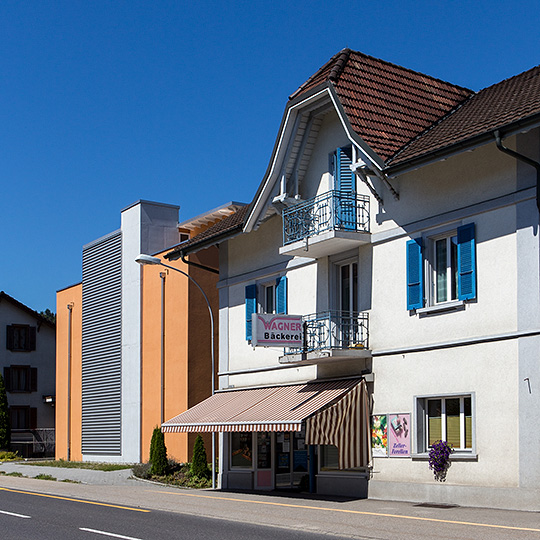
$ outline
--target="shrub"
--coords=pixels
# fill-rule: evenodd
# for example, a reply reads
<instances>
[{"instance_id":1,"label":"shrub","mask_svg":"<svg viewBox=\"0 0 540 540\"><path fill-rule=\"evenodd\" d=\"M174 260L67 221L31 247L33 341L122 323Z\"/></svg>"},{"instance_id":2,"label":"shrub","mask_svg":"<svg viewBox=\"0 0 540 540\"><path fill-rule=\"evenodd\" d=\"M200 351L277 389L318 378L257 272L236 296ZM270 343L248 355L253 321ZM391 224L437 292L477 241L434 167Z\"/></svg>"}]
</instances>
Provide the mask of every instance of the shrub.
<instances>
[{"instance_id":1,"label":"shrub","mask_svg":"<svg viewBox=\"0 0 540 540\"><path fill-rule=\"evenodd\" d=\"M0 449L8 450L10 443L10 431L9 412L6 392L4 382L2 375L0 375Z\"/></svg>"},{"instance_id":2,"label":"shrub","mask_svg":"<svg viewBox=\"0 0 540 540\"><path fill-rule=\"evenodd\" d=\"M429 467L434 473L435 480L442 482L446 480L447 471L450 466L450 454L454 451L451 445L445 441L439 440L433 444L429 452Z\"/></svg>"},{"instance_id":3,"label":"shrub","mask_svg":"<svg viewBox=\"0 0 540 540\"><path fill-rule=\"evenodd\" d=\"M167 456L167 452L164 439L164 436L160 428L156 426L154 429L151 441L150 451L151 475L162 476L166 474L168 465Z\"/></svg>"},{"instance_id":4,"label":"shrub","mask_svg":"<svg viewBox=\"0 0 540 540\"><path fill-rule=\"evenodd\" d=\"M200 434L198 434L194 444L193 458L191 466L191 472L192 476L202 479L207 479L211 477L211 472L208 467L208 462L203 439Z\"/></svg>"},{"instance_id":5,"label":"shrub","mask_svg":"<svg viewBox=\"0 0 540 540\"><path fill-rule=\"evenodd\" d=\"M4 451L0 451L0 462L9 461L14 461L21 460L21 458L17 453L17 452Z\"/></svg>"}]
</instances>

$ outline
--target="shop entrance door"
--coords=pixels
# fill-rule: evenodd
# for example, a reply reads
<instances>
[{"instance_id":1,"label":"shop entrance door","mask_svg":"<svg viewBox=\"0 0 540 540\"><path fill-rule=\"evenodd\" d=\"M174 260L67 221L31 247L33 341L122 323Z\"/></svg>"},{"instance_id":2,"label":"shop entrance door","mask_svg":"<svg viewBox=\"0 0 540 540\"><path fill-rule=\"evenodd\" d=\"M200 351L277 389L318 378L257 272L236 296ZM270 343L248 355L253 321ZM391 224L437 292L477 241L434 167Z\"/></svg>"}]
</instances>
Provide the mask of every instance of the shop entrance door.
<instances>
[{"instance_id":1,"label":"shop entrance door","mask_svg":"<svg viewBox=\"0 0 540 540\"><path fill-rule=\"evenodd\" d=\"M275 444L276 452L275 479L275 489L287 489L298 488L302 482L307 483L309 467L308 464L308 452L305 443L305 430L298 432L278 432L275 434L276 440Z\"/></svg>"}]
</instances>

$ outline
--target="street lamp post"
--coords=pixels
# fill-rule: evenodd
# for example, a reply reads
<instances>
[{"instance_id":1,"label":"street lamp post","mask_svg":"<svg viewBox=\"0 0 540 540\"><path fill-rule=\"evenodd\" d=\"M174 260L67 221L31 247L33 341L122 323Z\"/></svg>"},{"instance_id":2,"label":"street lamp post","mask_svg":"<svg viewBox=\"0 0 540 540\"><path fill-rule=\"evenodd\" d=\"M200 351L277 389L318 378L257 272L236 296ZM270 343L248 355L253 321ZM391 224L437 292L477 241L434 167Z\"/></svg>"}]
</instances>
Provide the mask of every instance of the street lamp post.
<instances>
[{"instance_id":1,"label":"street lamp post","mask_svg":"<svg viewBox=\"0 0 540 540\"><path fill-rule=\"evenodd\" d=\"M141 265L159 265L177 272L187 277L199 290L203 296L206 302L210 318L211 328L211 378L212 382L211 387L211 392L213 396L215 392L215 380L214 382L215 372L214 343L214 320L212 310L207 296L201 287L194 278L187 273L179 269L164 263L158 257L154 257L146 254L141 254L134 260ZM212 488L215 489L215 434L212 432Z\"/></svg>"}]
</instances>

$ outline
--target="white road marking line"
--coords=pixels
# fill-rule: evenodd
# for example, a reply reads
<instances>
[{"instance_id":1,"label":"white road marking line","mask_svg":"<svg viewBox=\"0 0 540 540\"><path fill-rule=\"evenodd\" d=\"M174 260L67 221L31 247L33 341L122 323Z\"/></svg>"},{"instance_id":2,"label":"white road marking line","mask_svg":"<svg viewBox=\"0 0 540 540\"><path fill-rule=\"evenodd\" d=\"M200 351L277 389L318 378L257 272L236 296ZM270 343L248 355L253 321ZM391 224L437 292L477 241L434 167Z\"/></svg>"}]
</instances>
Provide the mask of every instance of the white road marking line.
<instances>
[{"instance_id":1,"label":"white road marking line","mask_svg":"<svg viewBox=\"0 0 540 540\"><path fill-rule=\"evenodd\" d=\"M31 517L32 516L23 515L6 511L4 511L0 510L0 513L16 517L30 519Z\"/></svg>"},{"instance_id":2,"label":"white road marking line","mask_svg":"<svg viewBox=\"0 0 540 540\"><path fill-rule=\"evenodd\" d=\"M88 532L92 532L98 534L111 537L118 538L125 540L141 540L141 539L117 534L103 531L86 528L79 528L79 530Z\"/></svg>"}]
</instances>

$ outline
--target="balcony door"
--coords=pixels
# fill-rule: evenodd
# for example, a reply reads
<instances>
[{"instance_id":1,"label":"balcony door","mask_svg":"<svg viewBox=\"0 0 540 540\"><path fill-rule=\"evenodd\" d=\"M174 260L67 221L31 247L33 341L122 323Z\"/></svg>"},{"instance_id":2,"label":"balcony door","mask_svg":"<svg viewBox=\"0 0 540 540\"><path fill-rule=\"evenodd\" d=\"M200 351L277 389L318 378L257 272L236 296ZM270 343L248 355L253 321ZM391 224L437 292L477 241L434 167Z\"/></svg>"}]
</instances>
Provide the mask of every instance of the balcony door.
<instances>
[{"instance_id":1,"label":"balcony door","mask_svg":"<svg viewBox=\"0 0 540 540\"><path fill-rule=\"evenodd\" d=\"M339 265L339 279L338 283L339 295L339 299L336 336L339 341L338 347L343 348L348 348L354 345L358 340L358 328L357 315L359 306L358 295L358 263L355 261Z\"/></svg>"}]
</instances>

